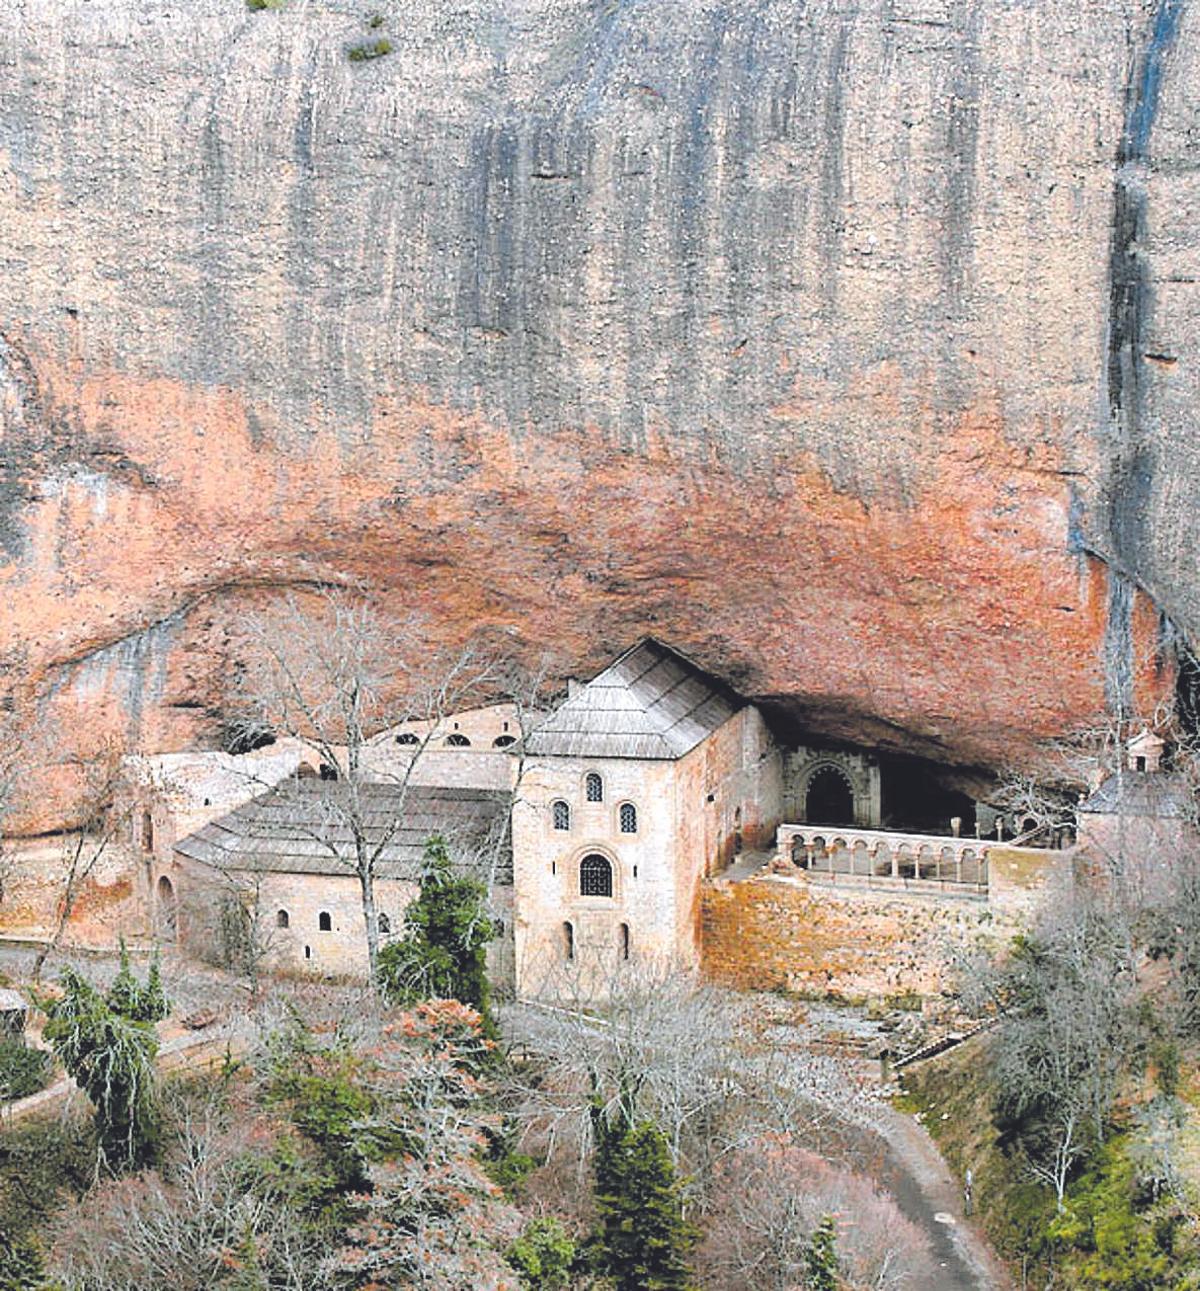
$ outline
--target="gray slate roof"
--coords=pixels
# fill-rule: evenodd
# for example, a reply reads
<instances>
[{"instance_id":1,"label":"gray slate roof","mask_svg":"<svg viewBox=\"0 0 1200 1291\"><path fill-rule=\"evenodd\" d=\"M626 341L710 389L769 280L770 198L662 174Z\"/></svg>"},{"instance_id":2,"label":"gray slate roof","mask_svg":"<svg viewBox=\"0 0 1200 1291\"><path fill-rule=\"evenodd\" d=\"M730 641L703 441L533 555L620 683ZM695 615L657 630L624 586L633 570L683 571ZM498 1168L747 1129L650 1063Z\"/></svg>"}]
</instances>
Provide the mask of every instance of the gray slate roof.
<instances>
[{"instance_id":1,"label":"gray slate roof","mask_svg":"<svg viewBox=\"0 0 1200 1291\"><path fill-rule=\"evenodd\" d=\"M1193 816L1195 805L1185 777L1176 773L1127 771L1111 776L1077 808L1079 813L1104 814L1123 814L1133 816L1185 819Z\"/></svg>"},{"instance_id":2,"label":"gray slate roof","mask_svg":"<svg viewBox=\"0 0 1200 1291\"><path fill-rule=\"evenodd\" d=\"M345 783L293 778L178 841L174 848L181 856L225 870L351 875L354 853L351 831L342 807L348 787ZM503 791L365 782L359 786L369 845L384 845L376 866L377 878L419 879L426 840L435 833L445 836L453 859L468 859L478 850L499 842L496 882L511 884L512 868L508 826L509 795Z\"/></svg>"},{"instance_id":3,"label":"gray slate roof","mask_svg":"<svg viewBox=\"0 0 1200 1291\"><path fill-rule=\"evenodd\" d=\"M652 639L646 639L615 661L556 710L526 738L526 752L539 756L665 760L681 758L711 735L744 706L745 701L675 651Z\"/></svg>"}]
</instances>

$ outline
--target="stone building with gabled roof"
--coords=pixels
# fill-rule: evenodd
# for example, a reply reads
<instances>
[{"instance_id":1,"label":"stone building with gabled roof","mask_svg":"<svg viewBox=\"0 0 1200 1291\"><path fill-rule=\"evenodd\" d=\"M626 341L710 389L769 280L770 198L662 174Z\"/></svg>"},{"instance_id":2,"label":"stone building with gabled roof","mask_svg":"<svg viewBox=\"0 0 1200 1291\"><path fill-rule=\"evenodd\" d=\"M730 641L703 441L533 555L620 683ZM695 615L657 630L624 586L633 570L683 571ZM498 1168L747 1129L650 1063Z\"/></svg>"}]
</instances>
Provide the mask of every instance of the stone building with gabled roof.
<instances>
[{"instance_id":1,"label":"stone building with gabled roof","mask_svg":"<svg viewBox=\"0 0 1200 1291\"><path fill-rule=\"evenodd\" d=\"M182 946L199 957L220 962L229 957L231 942L252 934L266 966L333 975L362 975L366 970L365 932L350 820L341 803L351 786L309 778L291 778L175 842L172 859L155 876L155 904L165 932L174 929ZM435 834L446 839L454 863L488 883L492 910L503 931L491 949L491 970L501 979L511 978L512 859L509 832L510 793L496 790L366 782L354 787L362 802L358 815L365 821L365 842L374 859L376 900L383 939L401 932L404 910L418 892L426 841Z\"/></svg>"},{"instance_id":2,"label":"stone building with gabled roof","mask_svg":"<svg viewBox=\"0 0 1200 1291\"><path fill-rule=\"evenodd\" d=\"M727 864L739 851L770 847L782 803L782 756L759 710L675 650L648 638L626 652L555 710L524 742L524 772L513 811L516 988L526 997L565 993L597 999L623 962L632 958L673 958L692 965L699 957L700 886L704 877Z\"/></svg>"}]
</instances>

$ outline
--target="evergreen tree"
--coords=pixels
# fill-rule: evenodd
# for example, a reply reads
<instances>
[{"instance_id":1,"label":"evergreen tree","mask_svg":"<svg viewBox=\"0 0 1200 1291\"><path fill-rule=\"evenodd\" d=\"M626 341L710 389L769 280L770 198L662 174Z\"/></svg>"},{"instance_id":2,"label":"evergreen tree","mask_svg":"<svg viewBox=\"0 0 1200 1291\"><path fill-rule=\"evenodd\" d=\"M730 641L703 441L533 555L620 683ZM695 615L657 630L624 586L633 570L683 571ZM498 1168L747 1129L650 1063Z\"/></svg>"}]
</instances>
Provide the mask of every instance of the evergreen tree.
<instances>
[{"instance_id":1,"label":"evergreen tree","mask_svg":"<svg viewBox=\"0 0 1200 1291\"><path fill-rule=\"evenodd\" d=\"M833 1216L826 1215L821 1220L809 1239L804 1257L807 1291L838 1291L840 1284L839 1267L836 1249L836 1230Z\"/></svg>"},{"instance_id":2,"label":"evergreen tree","mask_svg":"<svg viewBox=\"0 0 1200 1291\"><path fill-rule=\"evenodd\" d=\"M613 1126L597 1116L597 1146L595 1162L595 1194L600 1223L596 1244L604 1272L612 1278L617 1291L687 1291L694 1286L686 1258L697 1237L695 1229L683 1219L680 1187L665 1136L651 1121L632 1123L620 1116Z\"/></svg>"},{"instance_id":3,"label":"evergreen tree","mask_svg":"<svg viewBox=\"0 0 1200 1291\"><path fill-rule=\"evenodd\" d=\"M139 983L132 969L126 945L122 936L120 940L120 965L118 973L110 987L106 999L107 1005L116 1014L131 1021L155 1023L169 1016L170 1006L162 984L158 952L154 953L145 987Z\"/></svg>"},{"instance_id":4,"label":"evergreen tree","mask_svg":"<svg viewBox=\"0 0 1200 1291\"><path fill-rule=\"evenodd\" d=\"M140 1001L141 989L133 973L126 944L123 935L120 939L120 960L119 971L109 988L106 998L107 1005L114 1012L126 1018L135 1019L138 1011Z\"/></svg>"},{"instance_id":5,"label":"evergreen tree","mask_svg":"<svg viewBox=\"0 0 1200 1291\"><path fill-rule=\"evenodd\" d=\"M395 1003L410 1004L426 999L455 999L479 1012L485 1037L495 1039L496 1028L490 1009L490 990L486 972L486 947L496 933L485 912L487 887L475 878L455 874L444 838L433 836L426 843L420 893L405 913L405 936L380 951L380 979L386 996Z\"/></svg>"},{"instance_id":6,"label":"evergreen tree","mask_svg":"<svg viewBox=\"0 0 1200 1291\"><path fill-rule=\"evenodd\" d=\"M97 1127L102 1155L112 1168L146 1165L154 1159L158 1144L158 1105L154 1063L159 1045L151 1023L133 1020L118 1011L78 973L68 969L63 977L65 996L44 1006L49 1017L43 1033L63 1065L95 1106Z\"/></svg>"}]
</instances>

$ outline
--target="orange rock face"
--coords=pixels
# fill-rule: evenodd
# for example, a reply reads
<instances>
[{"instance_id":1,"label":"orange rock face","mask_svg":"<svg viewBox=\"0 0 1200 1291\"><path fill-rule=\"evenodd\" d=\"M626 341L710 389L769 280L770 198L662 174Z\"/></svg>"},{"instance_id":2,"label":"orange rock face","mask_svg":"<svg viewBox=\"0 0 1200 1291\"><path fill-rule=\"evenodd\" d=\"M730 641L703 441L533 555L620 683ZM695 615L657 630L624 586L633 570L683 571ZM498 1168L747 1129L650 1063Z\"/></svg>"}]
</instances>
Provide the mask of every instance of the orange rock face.
<instances>
[{"instance_id":1,"label":"orange rock face","mask_svg":"<svg viewBox=\"0 0 1200 1291\"><path fill-rule=\"evenodd\" d=\"M584 673L651 631L809 731L970 767L1039 762L1041 742L1095 721L1105 706L1104 650L1131 668L1145 703L1172 684L1156 607L1132 586L1169 587L1172 559L1157 549L1145 571L1127 524L1118 582L1104 562L1115 451L1102 427L1113 171L1129 75L1125 32L1143 13L1125 0L992 7L952 0L937 49L890 4L815 5L809 22L785 2L701 4L598 16L592 5L475 0L460 13L406 0L397 56L356 67L344 53L372 6L316 4L253 16L228 1L34 0L0 21L26 87L9 95L0 151L0 221L9 239L0 266L0 641L12 686L33 675L51 684L62 758L115 730L147 750L212 738L229 674L230 628L272 589L358 579L391 610L423 612L431 643L457 642L481 626L505 628L530 654L551 645L566 671Z\"/></svg>"}]
</instances>

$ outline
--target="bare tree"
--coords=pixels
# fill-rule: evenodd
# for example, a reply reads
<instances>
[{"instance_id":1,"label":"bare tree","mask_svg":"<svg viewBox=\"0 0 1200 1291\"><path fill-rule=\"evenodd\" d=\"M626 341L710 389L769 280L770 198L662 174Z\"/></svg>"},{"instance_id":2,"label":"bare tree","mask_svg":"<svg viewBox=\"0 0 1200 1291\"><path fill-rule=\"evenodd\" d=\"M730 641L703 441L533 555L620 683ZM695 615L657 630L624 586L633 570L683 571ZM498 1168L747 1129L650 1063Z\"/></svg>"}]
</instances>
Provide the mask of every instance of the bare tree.
<instances>
[{"instance_id":1,"label":"bare tree","mask_svg":"<svg viewBox=\"0 0 1200 1291\"><path fill-rule=\"evenodd\" d=\"M593 1107L648 1117L663 1128L675 1158L702 1188L718 1159L767 1135L790 1134L812 1147L832 1122L870 1124L870 1097L845 1062L807 1049L800 1036L761 1017L761 1004L706 983L672 963L642 961L615 971L606 988L603 1008L525 1003L508 1011L508 1031L519 1060L511 1067L516 1087L510 1093L523 1118L546 1138L551 1152L559 1138L573 1145L581 1163L590 1152Z\"/></svg>"},{"instance_id":2,"label":"bare tree","mask_svg":"<svg viewBox=\"0 0 1200 1291\"><path fill-rule=\"evenodd\" d=\"M129 806L123 805L124 765L124 747L115 740L107 740L82 766L82 788L77 803L76 829L64 835L61 856L61 868L57 877L59 887L53 930L38 952L32 968L32 979L37 982L49 956L57 951L85 886L125 829L129 816Z\"/></svg>"},{"instance_id":3,"label":"bare tree","mask_svg":"<svg viewBox=\"0 0 1200 1291\"><path fill-rule=\"evenodd\" d=\"M1094 897L1081 896L1068 908L1044 919L1036 930L999 969L992 987L1003 1021L997 1037L993 1072L998 1094L997 1110L1002 1124L1020 1147L1032 1176L1054 1188L1060 1210L1068 1181L1077 1162L1106 1137L1107 1123L1129 1049L1137 985L1129 932L1118 912Z\"/></svg>"},{"instance_id":4,"label":"bare tree","mask_svg":"<svg viewBox=\"0 0 1200 1291\"><path fill-rule=\"evenodd\" d=\"M434 655L423 649L421 624L414 618L400 623L381 614L363 597L328 588L314 594L307 606L291 595L246 623L245 664L236 686L237 719L249 731L269 730L298 739L316 755L327 788L323 798L324 824L311 835L359 882L371 981L377 983L380 936L374 884L380 859L403 822L402 798L389 823L374 819L367 785L384 777L406 791L418 762L447 714L495 693L501 674L494 651L476 642L451 655ZM376 733L403 724L421 728L409 757L390 774L371 768L365 755ZM350 856L335 840L339 834L350 837Z\"/></svg>"}]
</instances>

